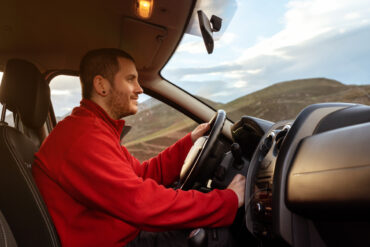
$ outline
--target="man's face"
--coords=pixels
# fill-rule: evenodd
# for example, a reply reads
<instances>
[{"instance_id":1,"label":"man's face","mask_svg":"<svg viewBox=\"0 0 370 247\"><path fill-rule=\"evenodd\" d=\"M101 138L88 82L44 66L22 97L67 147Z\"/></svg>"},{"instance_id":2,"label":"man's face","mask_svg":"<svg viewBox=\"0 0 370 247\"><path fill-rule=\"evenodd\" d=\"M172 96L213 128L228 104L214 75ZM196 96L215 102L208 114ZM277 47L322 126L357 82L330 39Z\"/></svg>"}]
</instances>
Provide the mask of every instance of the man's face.
<instances>
[{"instance_id":1,"label":"man's face","mask_svg":"<svg viewBox=\"0 0 370 247\"><path fill-rule=\"evenodd\" d=\"M138 80L138 75L135 64L131 60L124 58L118 58L119 70L114 77L111 89L109 95L108 104L112 114L115 119L120 119L126 116L136 114L138 107L138 102L137 102L139 94L143 93L143 90L140 86Z\"/></svg>"}]
</instances>

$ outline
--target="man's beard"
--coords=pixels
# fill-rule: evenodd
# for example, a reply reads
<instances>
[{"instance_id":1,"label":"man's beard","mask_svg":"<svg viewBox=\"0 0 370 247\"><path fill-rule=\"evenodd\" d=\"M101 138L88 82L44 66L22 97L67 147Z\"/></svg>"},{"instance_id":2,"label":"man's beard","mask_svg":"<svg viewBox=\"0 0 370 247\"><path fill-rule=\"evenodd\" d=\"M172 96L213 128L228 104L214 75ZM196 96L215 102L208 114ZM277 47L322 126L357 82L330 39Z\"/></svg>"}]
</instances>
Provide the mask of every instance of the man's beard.
<instances>
[{"instance_id":1,"label":"man's beard","mask_svg":"<svg viewBox=\"0 0 370 247\"><path fill-rule=\"evenodd\" d=\"M119 93L115 90L111 88L110 91L110 95L111 95L108 99L108 105L113 118L116 119L120 119L130 114L126 109L130 106L125 104L130 104L130 102L123 102L122 100L124 96L124 95Z\"/></svg>"}]
</instances>

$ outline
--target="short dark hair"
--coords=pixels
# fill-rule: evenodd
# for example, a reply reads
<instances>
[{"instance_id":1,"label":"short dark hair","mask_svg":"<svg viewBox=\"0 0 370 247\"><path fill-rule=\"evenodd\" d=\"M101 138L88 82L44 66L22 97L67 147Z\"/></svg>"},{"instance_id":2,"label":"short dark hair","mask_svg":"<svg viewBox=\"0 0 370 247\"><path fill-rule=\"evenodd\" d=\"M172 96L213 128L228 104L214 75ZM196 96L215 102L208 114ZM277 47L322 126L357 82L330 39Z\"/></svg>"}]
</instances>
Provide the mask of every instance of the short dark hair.
<instances>
[{"instance_id":1,"label":"short dark hair","mask_svg":"<svg viewBox=\"0 0 370 247\"><path fill-rule=\"evenodd\" d=\"M119 67L118 58L120 57L128 59L135 62L133 58L127 53L119 49L113 48L103 48L101 49L91 50L84 55L80 63L80 79L82 90L82 97L90 100L93 86L93 80L96 75L100 75L105 78L110 82L113 83L114 78L115 74L119 71Z\"/></svg>"}]
</instances>

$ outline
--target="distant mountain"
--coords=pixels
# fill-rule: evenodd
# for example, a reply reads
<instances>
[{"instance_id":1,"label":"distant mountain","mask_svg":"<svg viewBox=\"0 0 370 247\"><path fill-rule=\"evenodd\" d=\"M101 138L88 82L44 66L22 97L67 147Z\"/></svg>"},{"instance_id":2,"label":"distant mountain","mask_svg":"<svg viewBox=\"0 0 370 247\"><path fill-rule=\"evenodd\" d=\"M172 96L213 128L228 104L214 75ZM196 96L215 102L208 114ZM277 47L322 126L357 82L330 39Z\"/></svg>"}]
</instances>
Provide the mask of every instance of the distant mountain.
<instances>
[{"instance_id":1,"label":"distant mountain","mask_svg":"<svg viewBox=\"0 0 370 247\"><path fill-rule=\"evenodd\" d=\"M370 85L361 86L353 85L345 85L337 81L324 78L313 78L311 79L306 79L290 81L278 83L248 95L239 98L226 104L224 108L230 118L235 120L239 119L241 115L249 115L265 119L272 121L276 121L295 118L298 113L304 108L310 104L328 102L349 102L370 105Z\"/></svg>"},{"instance_id":2,"label":"distant mountain","mask_svg":"<svg viewBox=\"0 0 370 247\"><path fill-rule=\"evenodd\" d=\"M135 142L143 137L148 138L148 135L169 129L175 130L183 128L190 124L191 124L191 120L183 114L175 109L153 98L152 97L148 103L143 107L144 110L139 110L137 114L124 118L126 125L134 126L128 135L124 137L125 142ZM153 107L148 107L150 105Z\"/></svg>"},{"instance_id":3,"label":"distant mountain","mask_svg":"<svg viewBox=\"0 0 370 247\"><path fill-rule=\"evenodd\" d=\"M67 113L62 116L56 116L56 119L57 123L62 120L66 117L70 115L72 113L70 112Z\"/></svg>"},{"instance_id":4,"label":"distant mountain","mask_svg":"<svg viewBox=\"0 0 370 247\"><path fill-rule=\"evenodd\" d=\"M139 112L147 110L154 107L155 106L161 103L161 102L157 100L154 98L150 98L142 102L138 105L138 110Z\"/></svg>"},{"instance_id":5,"label":"distant mountain","mask_svg":"<svg viewBox=\"0 0 370 247\"><path fill-rule=\"evenodd\" d=\"M224 105L224 104L219 102L215 102L206 98L200 96L196 96L198 99L210 106L215 109L221 109Z\"/></svg>"},{"instance_id":6,"label":"distant mountain","mask_svg":"<svg viewBox=\"0 0 370 247\"><path fill-rule=\"evenodd\" d=\"M242 115L249 115L273 121L295 118L300 111L305 107L311 104L323 102L349 102L370 105L370 85L361 86L351 85L345 85L337 81L324 78L312 78L278 83L253 93L241 97L226 104L218 103L199 97L204 102L216 109L222 109L226 110L228 117L236 122ZM193 129L197 125L181 113L164 104L160 104L156 99L149 99L152 101L147 103L138 114L126 118L126 124L133 126L132 130L123 138L124 143L133 154L140 160L145 160L157 154L162 150Z\"/></svg>"}]
</instances>

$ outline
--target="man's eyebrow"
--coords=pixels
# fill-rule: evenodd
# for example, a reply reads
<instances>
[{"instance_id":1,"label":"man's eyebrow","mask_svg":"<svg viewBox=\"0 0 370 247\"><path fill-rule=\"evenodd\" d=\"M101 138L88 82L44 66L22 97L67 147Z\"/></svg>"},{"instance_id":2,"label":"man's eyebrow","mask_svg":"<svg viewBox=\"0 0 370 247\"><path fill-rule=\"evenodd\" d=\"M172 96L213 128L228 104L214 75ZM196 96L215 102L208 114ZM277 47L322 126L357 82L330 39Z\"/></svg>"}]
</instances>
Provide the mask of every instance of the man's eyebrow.
<instances>
[{"instance_id":1,"label":"man's eyebrow","mask_svg":"<svg viewBox=\"0 0 370 247\"><path fill-rule=\"evenodd\" d=\"M139 76L136 74L130 74L125 77L127 78L132 78L130 79L136 78Z\"/></svg>"}]
</instances>

